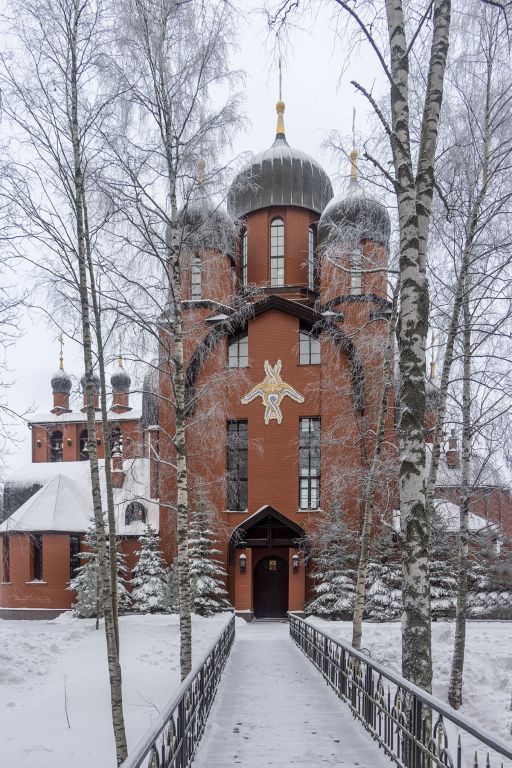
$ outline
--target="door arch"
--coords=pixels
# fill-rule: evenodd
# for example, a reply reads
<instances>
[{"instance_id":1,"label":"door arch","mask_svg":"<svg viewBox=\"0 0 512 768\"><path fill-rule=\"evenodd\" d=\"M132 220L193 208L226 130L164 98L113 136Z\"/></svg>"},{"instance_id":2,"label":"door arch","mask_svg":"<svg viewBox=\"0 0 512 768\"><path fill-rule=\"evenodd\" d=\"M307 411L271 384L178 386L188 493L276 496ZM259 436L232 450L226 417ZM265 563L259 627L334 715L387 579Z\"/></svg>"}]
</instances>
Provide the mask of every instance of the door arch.
<instances>
[{"instance_id":1,"label":"door arch","mask_svg":"<svg viewBox=\"0 0 512 768\"><path fill-rule=\"evenodd\" d=\"M284 558L276 556L270 556L260 559L254 569L253 583L254 599L254 614L256 618L278 618L286 616L288 608L288 563Z\"/></svg>"}]
</instances>

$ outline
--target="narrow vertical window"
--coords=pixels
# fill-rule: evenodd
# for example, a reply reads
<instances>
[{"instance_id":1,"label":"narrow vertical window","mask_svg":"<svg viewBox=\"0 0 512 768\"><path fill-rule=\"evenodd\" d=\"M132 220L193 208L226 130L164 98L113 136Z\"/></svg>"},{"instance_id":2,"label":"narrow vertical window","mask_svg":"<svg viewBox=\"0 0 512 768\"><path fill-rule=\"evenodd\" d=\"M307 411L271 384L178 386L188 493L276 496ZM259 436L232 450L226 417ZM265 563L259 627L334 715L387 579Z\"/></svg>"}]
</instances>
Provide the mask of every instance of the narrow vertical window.
<instances>
[{"instance_id":1,"label":"narrow vertical window","mask_svg":"<svg viewBox=\"0 0 512 768\"><path fill-rule=\"evenodd\" d=\"M70 580L74 578L77 574L78 570L80 566L80 539L79 535L70 535Z\"/></svg>"},{"instance_id":2,"label":"narrow vertical window","mask_svg":"<svg viewBox=\"0 0 512 768\"><path fill-rule=\"evenodd\" d=\"M32 537L32 568L31 581L43 581L43 559L42 536L41 534L34 534Z\"/></svg>"},{"instance_id":3,"label":"narrow vertical window","mask_svg":"<svg viewBox=\"0 0 512 768\"><path fill-rule=\"evenodd\" d=\"M318 509L320 501L321 442L320 437L320 418L300 418L299 423L299 503L300 509Z\"/></svg>"},{"instance_id":4,"label":"narrow vertical window","mask_svg":"<svg viewBox=\"0 0 512 768\"><path fill-rule=\"evenodd\" d=\"M230 338L228 342L228 364L229 368L239 368L248 366L248 336L246 332Z\"/></svg>"},{"instance_id":5,"label":"narrow vertical window","mask_svg":"<svg viewBox=\"0 0 512 768\"><path fill-rule=\"evenodd\" d=\"M284 286L284 221L281 219L275 219L271 225L270 261L271 269L271 286Z\"/></svg>"},{"instance_id":6,"label":"narrow vertical window","mask_svg":"<svg viewBox=\"0 0 512 768\"><path fill-rule=\"evenodd\" d=\"M63 462L63 436L61 430L56 430L51 433L50 438L50 462Z\"/></svg>"},{"instance_id":7,"label":"narrow vertical window","mask_svg":"<svg viewBox=\"0 0 512 768\"><path fill-rule=\"evenodd\" d=\"M301 365L307 365L320 364L321 360L321 347L319 338L311 332L311 329L301 328L299 338L299 361Z\"/></svg>"},{"instance_id":8,"label":"narrow vertical window","mask_svg":"<svg viewBox=\"0 0 512 768\"><path fill-rule=\"evenodd\" d=\"M195 254L193 257L191 269L191 299L201 299L201 261L199 256Z\"/></svg>"},{"instance_id":9,"label":"narrow vertical window","mask_svg":"<svg viewBox=\"0 0 512 768\"><path fill-rule=\"evenodd\" d=\"M247 230L244 230L241 241L241 278L242 286L245 287L248 285L248 239Z\"/></svg>"},{"instance_id":10,"label":"narrow vertical window","mask_svg":"<svg viewBox=\"0 0 512 768\"><path fill-rule=\"evenodd\" d=\"M316 245L315 228L312 226L310 226L308 232L308 288L313 291L315 284L315 276L314 272L315 264L315 251Z\"/></svg>"},{"instance_id":11,"label":"narrow vertical window","mask_svg":"<svg viewBox=\"0 0 512 768\"><path fill-rule=\"evenodd\" d=\"M6 583L10 583L10 541L8 535L4 535L2 538L2 582Z\"/></svg>"},{"instance_id":12,"label":"narrow vertical window","mask_svg":"<svg viewBox=\"0 0 512 768\"><path fill-rule=\"evenodd\" d=\"M351 267L351 295L361 295L362 291L362 254L359 247L352 252Z\"/></svg>"},{"instance_id":13,"label":"narrow vertical window","mask_svg":"<svg viewBox=\"0 0 512 768\"><path fill-rule=\"evenodd\" d=\"M248 504L248 425L246 420L230 420L228 424L227 488L227 508L231 511L242 511L246 509Z\"/></svg>"}]
</instances>

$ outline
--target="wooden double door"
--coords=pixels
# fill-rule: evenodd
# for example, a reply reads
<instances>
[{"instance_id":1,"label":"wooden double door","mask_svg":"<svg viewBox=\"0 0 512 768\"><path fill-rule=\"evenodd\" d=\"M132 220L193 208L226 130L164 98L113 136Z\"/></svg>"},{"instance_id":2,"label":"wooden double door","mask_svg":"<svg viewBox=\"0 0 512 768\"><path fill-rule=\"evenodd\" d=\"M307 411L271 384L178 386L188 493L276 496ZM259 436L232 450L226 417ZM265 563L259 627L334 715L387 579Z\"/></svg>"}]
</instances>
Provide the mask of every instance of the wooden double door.
<instances>
[{"instance_id":1,"label":"wooden double door","mask_svg":"<svg viewBox=\"0 0 512 768\"><path fill-rule=\"evenodd\" d=\"M284 558L276 556L270 556L259 560L255 567L253 577L254 611L255 618L278 618L286 616L288 609L288 563Z\"/></svg>"}]
</instances>

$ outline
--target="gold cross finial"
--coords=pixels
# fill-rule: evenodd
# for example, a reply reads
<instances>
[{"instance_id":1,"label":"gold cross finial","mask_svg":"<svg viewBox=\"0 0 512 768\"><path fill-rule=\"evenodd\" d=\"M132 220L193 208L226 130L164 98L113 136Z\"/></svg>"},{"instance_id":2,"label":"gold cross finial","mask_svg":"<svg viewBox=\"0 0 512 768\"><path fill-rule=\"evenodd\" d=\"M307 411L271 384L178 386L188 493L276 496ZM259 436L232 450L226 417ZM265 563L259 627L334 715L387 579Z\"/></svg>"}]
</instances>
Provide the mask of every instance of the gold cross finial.
<instances>
[{"instance_id":1,"label":"gold cross finial","mask_svg":"<svg viewBox=\"0 0 512 768\"><path fill-rule=\"evenodd\" d=\"M205 169L206 165L205 161L202 157L198 163L198 179L200 187L203 188L205 184Z\"/></svg>"},{"instance_id":2,"label":"gold cross finial","mask_svg":"<svg viewBox=\"0 0 512 768\"><path fill-rule=\"evenodd\" d=\"M123 368L123 357L121 351L118 356L118 364L120 368Z\"/></svg>"},{"instance_id":3,"label":"gold cross finial","mask_svg":"<svg viewBox=\"0 0 512 768\"><path fill-rule=\"evenodd\" d=\"M60 363L59 368L60 370L64 370L63 365L63 349L64 341L62 333L61 333L58 339L60 343Z\"/></svg>"},{"instance_id":4,"label":"gold cross finial","mask_svg":"<svg viewBox=\"0 0 512 768\"><path fill-rule=\"evenodd\" d=\"M285 105L282 99L282 69L281 56L279 59L279 99L276 105L276 109L278 116L277 120L276 135L285 135L284 118Z\"/></svg>"}]
</instances>

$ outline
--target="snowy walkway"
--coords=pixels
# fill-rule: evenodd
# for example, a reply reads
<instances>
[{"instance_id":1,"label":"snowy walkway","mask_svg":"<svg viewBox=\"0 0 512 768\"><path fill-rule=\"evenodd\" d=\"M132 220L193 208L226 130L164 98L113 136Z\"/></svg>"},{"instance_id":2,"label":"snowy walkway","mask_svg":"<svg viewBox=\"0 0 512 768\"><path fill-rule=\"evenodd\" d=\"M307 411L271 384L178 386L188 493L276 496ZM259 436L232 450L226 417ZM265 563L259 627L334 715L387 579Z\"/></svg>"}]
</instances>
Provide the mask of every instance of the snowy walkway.
<instances>
[{"instance_id":1,"label":"snowy walkway","mask_svg":"<svg viewBox=\"0 0 512 768\"><path fill-rule=\"evenodd\" d=\"M249 768L264 768L268 766L307 766L317 768L327 765L364 768L391 768L392 764L360 725L354 721L349 709L325 683L319 673L289 638L288 623L255 623L244 625L238 621L235 643L229 658L192 768L228 768L239 765Z\"/></svg>"}]
</instances>

